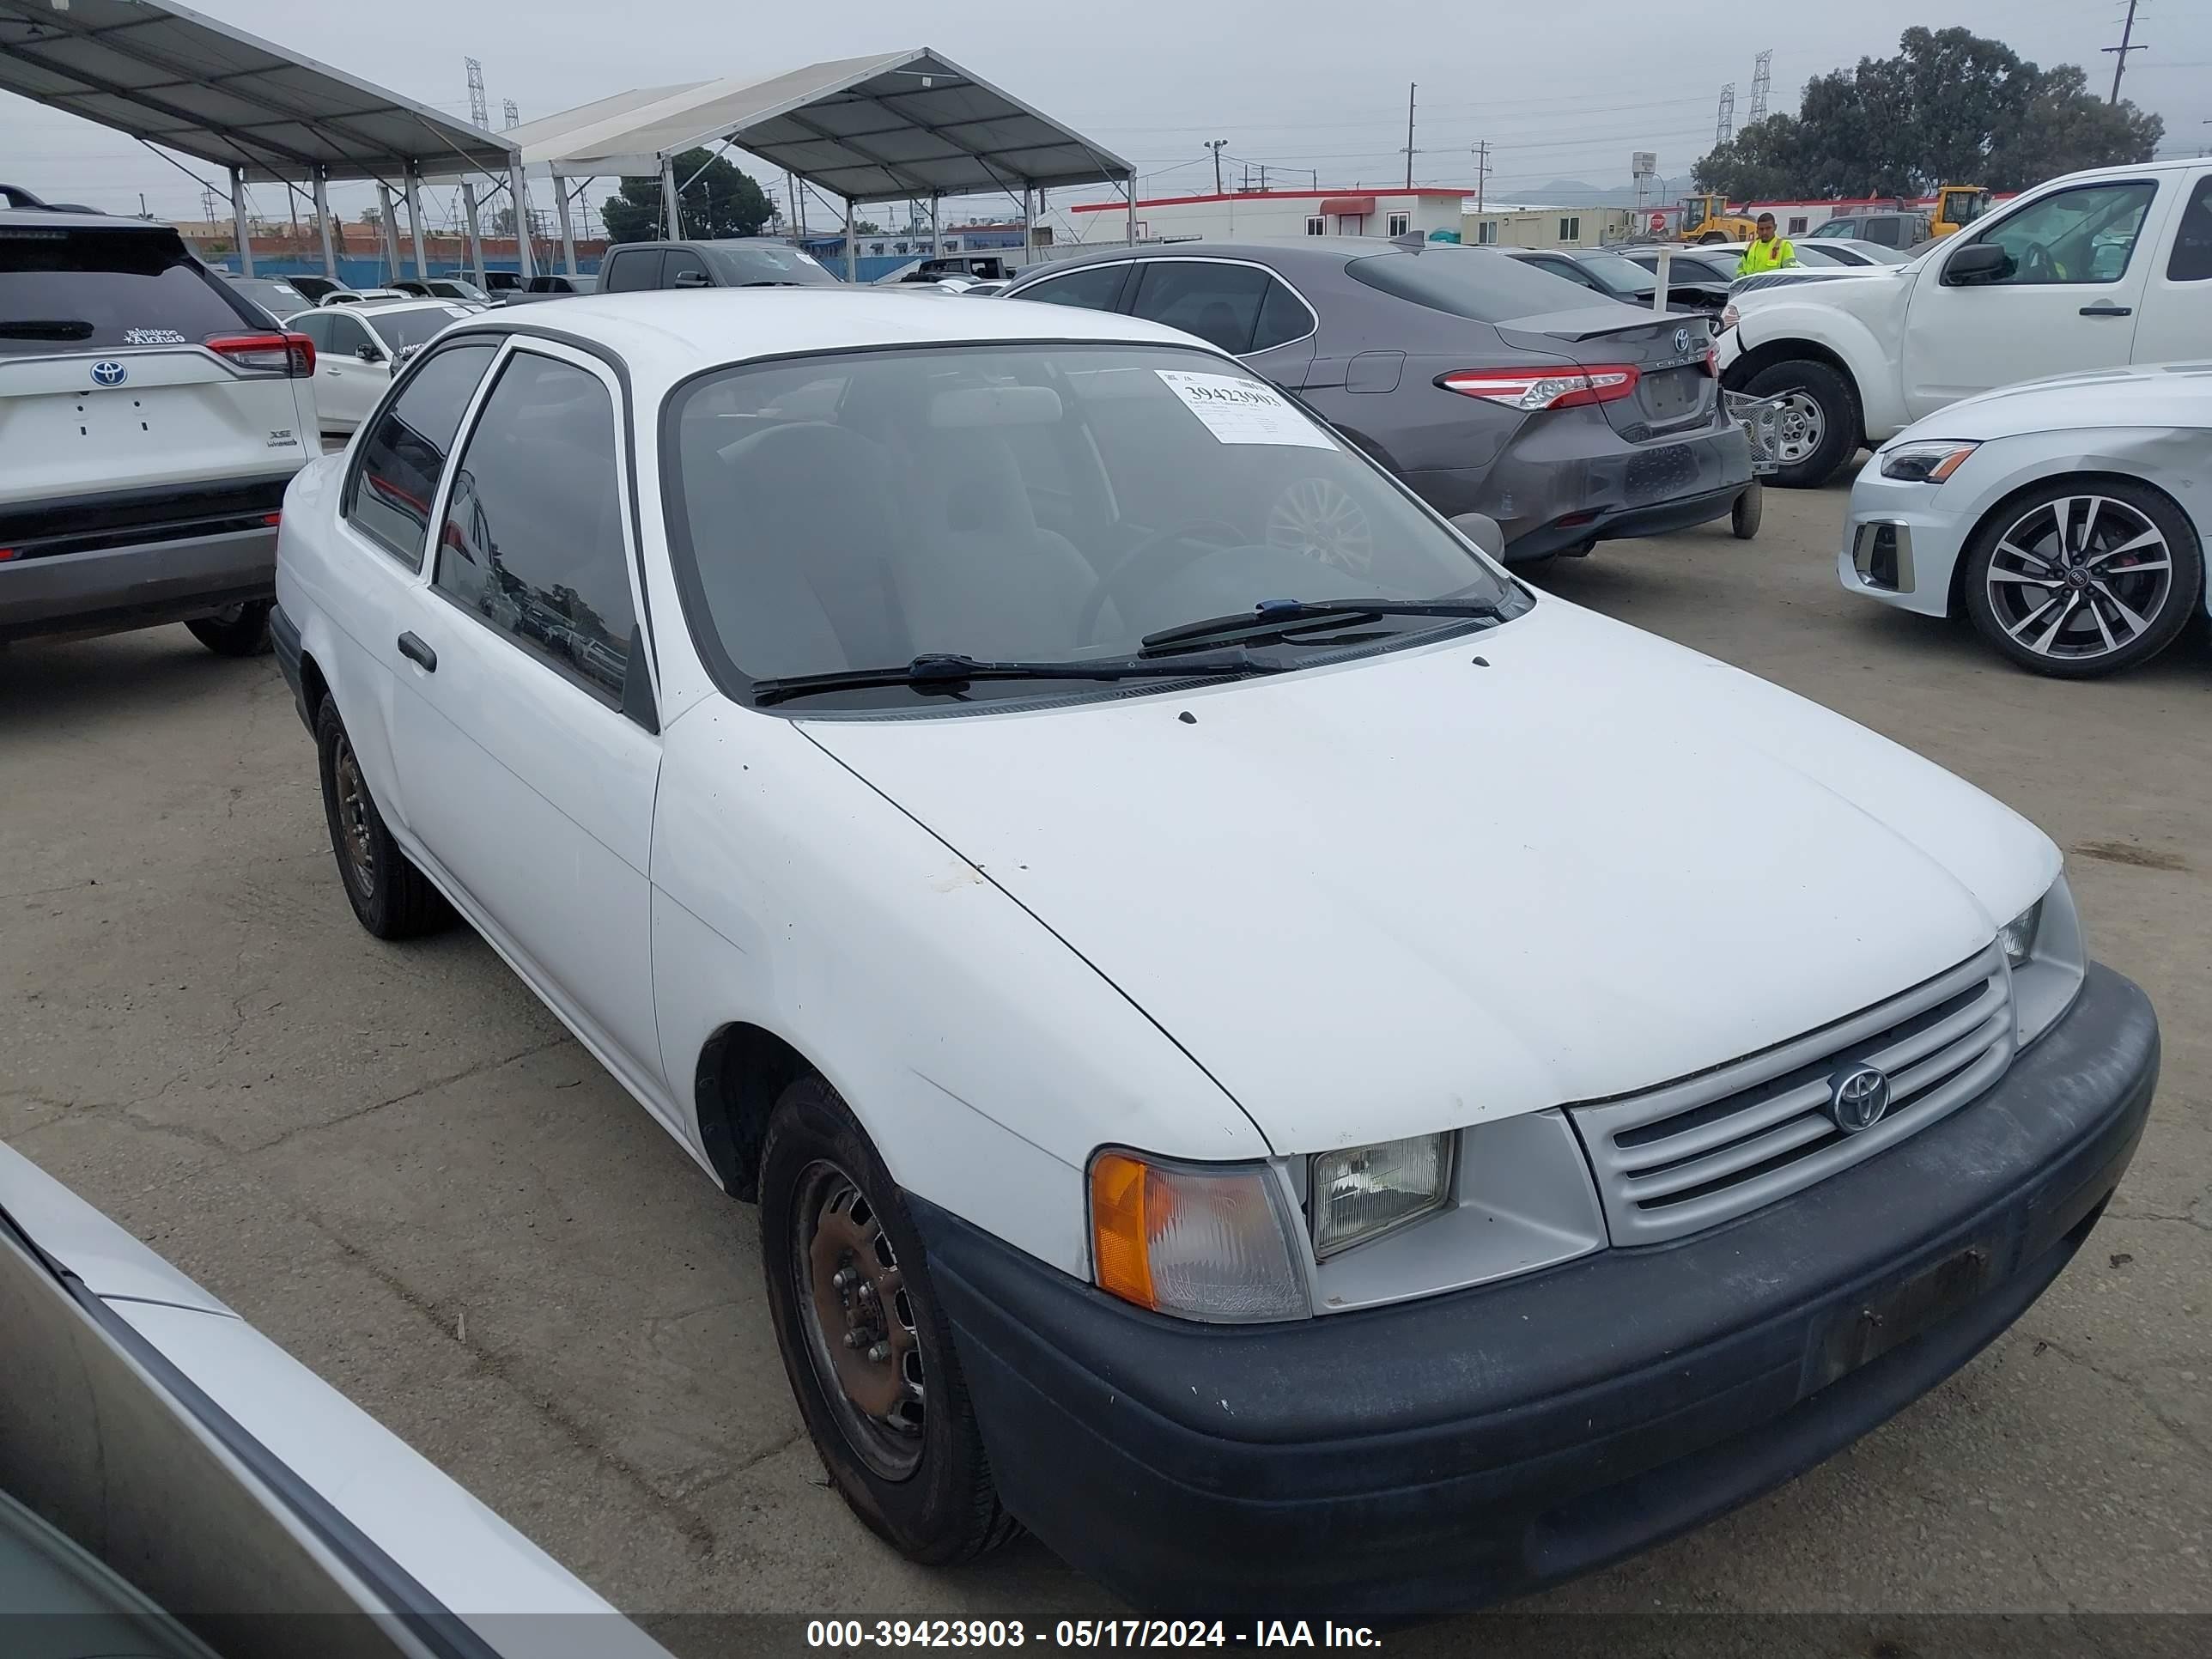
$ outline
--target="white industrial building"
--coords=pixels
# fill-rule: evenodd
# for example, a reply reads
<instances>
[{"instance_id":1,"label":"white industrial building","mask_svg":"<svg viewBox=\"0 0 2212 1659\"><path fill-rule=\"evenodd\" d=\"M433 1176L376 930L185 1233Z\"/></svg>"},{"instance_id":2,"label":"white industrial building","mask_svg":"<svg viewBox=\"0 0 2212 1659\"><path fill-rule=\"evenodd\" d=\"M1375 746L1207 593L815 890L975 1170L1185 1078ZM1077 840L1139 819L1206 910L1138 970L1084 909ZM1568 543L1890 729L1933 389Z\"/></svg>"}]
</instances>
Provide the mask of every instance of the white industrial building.
<instances>
[{"instance_id":1,"label":"white industrial building","mask_svg":"<svg viewBox=\"0 0 2212 1659\"><path fill-rule=\"evenodd\" d=\"M1136 235L1139 241L1198 238L1221 240L1322 235L1359 235L1383 239L1408 233L1459 232L1467 191L1455 186L1362 187L1318 191L1252 191L1138 200L1135 209ZM1130 209L1125 198L1054 209L1047 216L1056 247L1124 242L1128 237Z\"/></svg>"},{"instance_id":2,"label":"white industrial building","mask_svg":"<svg viewBox=\"0 0 2212 1659\"><path fill-rule=\"evenodd\" d=\"M1534 248L1599 247L1629 240L1648 230L1649 211L1630 208L1557 206L1504 206L1462 215L1461 239L1466 245Z\"/></svg>"}]
</instances>

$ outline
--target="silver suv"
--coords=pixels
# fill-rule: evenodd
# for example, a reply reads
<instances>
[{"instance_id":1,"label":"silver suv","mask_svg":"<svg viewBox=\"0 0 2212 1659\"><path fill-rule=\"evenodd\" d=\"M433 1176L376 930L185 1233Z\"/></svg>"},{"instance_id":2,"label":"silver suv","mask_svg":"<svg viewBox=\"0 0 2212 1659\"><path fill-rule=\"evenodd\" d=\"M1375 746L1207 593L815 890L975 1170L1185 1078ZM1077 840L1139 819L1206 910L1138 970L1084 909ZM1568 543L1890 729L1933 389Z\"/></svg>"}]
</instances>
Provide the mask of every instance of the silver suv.
<instances>
[{"instance_id":1,"label":"silver suv","mask_svg":"<svg viewBox=\"0 0 2212 1659\"><path fill-rule=\"evenodd\" d=\"M193 258L173 228L88 212L0 207L0 641L41 635L110 632L181 621L211 650L240 656L266 650L278 523L286 485L318 449L311 342L274 327L262 308Z\"/></svg>"}]
</instances>

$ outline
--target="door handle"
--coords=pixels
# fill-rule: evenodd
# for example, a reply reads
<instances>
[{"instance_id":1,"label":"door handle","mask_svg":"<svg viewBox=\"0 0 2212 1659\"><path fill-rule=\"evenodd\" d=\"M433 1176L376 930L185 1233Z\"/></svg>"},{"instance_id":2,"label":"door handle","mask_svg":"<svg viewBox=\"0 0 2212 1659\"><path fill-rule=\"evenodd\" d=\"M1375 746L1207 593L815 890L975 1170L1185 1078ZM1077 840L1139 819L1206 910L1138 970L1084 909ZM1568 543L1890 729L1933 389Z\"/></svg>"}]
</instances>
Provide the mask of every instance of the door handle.
<instances>
[{"instance_id":1,"label":"door handle","mask_svg":"<svg viewBox=\"0 0 2212 1659\"><path fill-rule=\"evenodd\" d=\"M397 645L401 654L419 665L426 672L435 672L437 659L434 650L418 636L410 631L403 633L398 637Z\"/></svg>"},{"instance_id":2,"label":"door handle","mask_svg":"<svg viewBox=\"0 0 2212 1659\"><path fill-rule=\"evenodd\" d=\"M2120 306L2107 301L2080 308L2079 314L2087 317L2126 317L2132 314L2132 308Z\"/></svg>"}]
</instances>

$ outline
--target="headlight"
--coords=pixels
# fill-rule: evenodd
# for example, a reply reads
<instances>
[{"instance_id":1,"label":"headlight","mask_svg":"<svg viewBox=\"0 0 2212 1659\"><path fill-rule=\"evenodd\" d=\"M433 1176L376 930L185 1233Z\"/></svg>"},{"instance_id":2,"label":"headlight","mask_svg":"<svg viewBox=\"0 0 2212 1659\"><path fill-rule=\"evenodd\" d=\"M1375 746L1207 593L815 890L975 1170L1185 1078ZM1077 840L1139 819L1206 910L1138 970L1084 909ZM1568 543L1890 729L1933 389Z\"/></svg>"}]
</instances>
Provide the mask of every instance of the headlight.
<instances>
[{"instance_id":1,"label":"headlight","mask_svg":"<svg viewBox=\"0 0 2212 1659\"><path fill-rule=\"evenodd\" d=\"M1979 446L1977 442L1947 441L1924 441L1899 445L1881 453L1880 474L1886 478L1902 481L1940 483L1948 478Z\"/></svg>"},{"instance_id":2,"label":"headlight","mask_svg":"<svg viewBox=\"0 0 2212 1659\"><path fill-rule=\"evenodd\" d=\"M1451 1175L1452 1134L1439 1133L1394 1140L1350 1150L1315 1155L1311 1164L1310 1212L1316 1258L1321 1261L1352 1246L1382 1236L1443 1207L1447 1199Z\"/></svg>"},{"instance_id":3,"label":"headlight","mask_svg":"<svg viewBox=\"0 0 2212 1659\"><path fill-rule=\"evenodd\" d=\"M1089 1176L1093 1274L1097 1286L1137 1305L1184 1318L1224 1322L1245 1322L1305 1317L1310 1311L1304 1276L1292 1255L1296 1237L1281 1182L1267 1164L1206 1165L1176 1164L1113 1149L1094 1157Z\"/></svg>"},{"instance_id":4,"label":"headlight","mask_svg":"<svg viewBox=\"0 0 2212 1659\"><path fill-rule=\"evenodd\" d=\"M2045 1034L2070 1007L2084 983L2087 958L2079 920L2069 885L2062 875L2042 898L1999 930L1999 940L2008 959L2019 1046L2024 1048Z\"/></svg>"},{"instance_id":5,"label":"headlight","mask_svg":"<svg viewBox=\"0 0 2212 1659\"><path fill-rule=\"evenodd\" d=\"M2033 956L2039 927L2044 901L2040 899L2000 929L1999 938L2011 967L2015 969L2022 968Z\"/></svg>"}]
</instances>

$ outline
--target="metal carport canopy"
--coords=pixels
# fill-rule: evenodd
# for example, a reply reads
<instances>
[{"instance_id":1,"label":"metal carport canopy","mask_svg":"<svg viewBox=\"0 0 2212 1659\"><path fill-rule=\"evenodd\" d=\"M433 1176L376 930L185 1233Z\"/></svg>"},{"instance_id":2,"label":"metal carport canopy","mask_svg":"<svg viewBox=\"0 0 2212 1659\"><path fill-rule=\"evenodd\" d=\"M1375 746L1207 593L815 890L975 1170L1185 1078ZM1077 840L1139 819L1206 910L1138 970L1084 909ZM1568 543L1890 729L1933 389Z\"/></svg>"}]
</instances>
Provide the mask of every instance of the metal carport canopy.
<instances>
[{"instance_id":1,"label":"metal carport canopy","mask_svg":"<svg viewBox=\"0 0 2212 1659\"><path fill-rule=\"evenodd\" d=\"M320 187L326 180L407 180L407 195L426 171L513 177L518 151L512 142L163 0L0 0L0 90L11 91L146 142L229 168L245 263L251 270L241 189L244 180L313 181L325 224L329 221Z\"/></svg>"}]
</instances>

